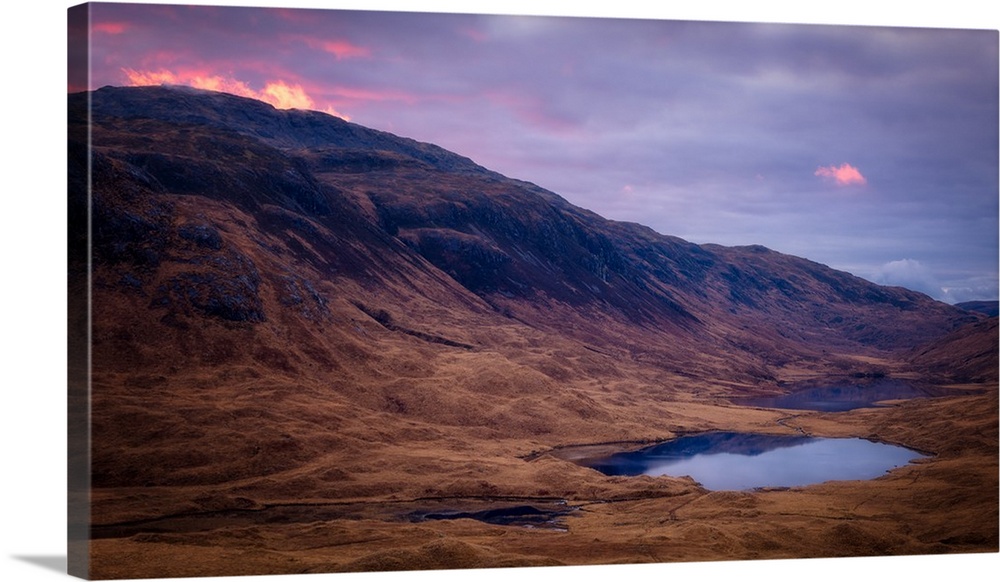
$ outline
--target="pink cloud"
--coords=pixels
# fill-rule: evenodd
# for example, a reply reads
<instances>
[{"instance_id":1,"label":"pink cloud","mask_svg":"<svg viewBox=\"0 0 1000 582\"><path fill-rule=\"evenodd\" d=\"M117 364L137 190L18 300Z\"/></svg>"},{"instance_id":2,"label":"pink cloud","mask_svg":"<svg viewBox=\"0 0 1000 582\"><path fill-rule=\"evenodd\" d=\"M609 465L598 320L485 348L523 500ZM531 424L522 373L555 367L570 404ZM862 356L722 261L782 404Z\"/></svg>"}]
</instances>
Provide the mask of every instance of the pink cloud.
<instances>
[{"instance_id":1,"label":"pink cloud","mask_svg":"<svg viewBox=\"0 0 1000 582\"><path fill-rule=\"evenodd\" d=\"M322 43L323 50L334 55L339 60L349 58L358 58L369 57L371 53L368 48L352 44L347 41L336 40L334 41L326 41Z\"/></svg>"},{"instance_id":2,"label":"pink cloud","mask_svg":"<svg viewBox=\"0 0 1000 582\"><path fill-rule=\"evenodd\" d=\"M833 181L840 186L863 185L867 184L867 180L856 167L854 167L847 163L843 163L839 167L835 166L820 166L814 173L816 176Z\"/></svg>"},{"instance_id":3,"label":"pink cloud","mask_svg":"<svg viewBox=\"0 0 1000 582\"><path fill-rule=\"evenodd\" d=\"M333 55L337 60L357 58L367 58L371 56L371 48L355 44L347 40L339 39L329 40L328 38L297 34L293 35L290 34L282 36L285 41L290 41L301 42L312 49L316 50L320 50Z\"/></svg>"},{"instance_id":4,"label":"pink cloud","mask_svg":"<svg viewBox=\"0 0 1000 582\"><path fill-rule=\"evenodd\" d=\"M330 92L345 100L362 102L369 101L400 101L406 103L413 103L418 100L415 95L403 92L395 91L385 91L374 89L366 89L340 86L330 89Z\"/></svg>"},{"instance_id":5,"label":"pink cloud","mask_svg":"<svg viewBox=\"0 0 1000 582\"><path fill-rule=\"evenodd\" d=\"M107 34L116 35L124 33L129 26L128 24L120 22L103 22L94 24L92 28L92 31Z\"/></svg>"},{"instance_id":6,"label":"pink cloud","mask_svg":"<svg viewBox=\"0 0 1000 582\"><path fill-rule=\"evenodd\" d=\"M460 34L478 43L482 43L488 41L490 38L488 34L484 31L473 27L466 27L459 30L459 34Z\"/></svg>"}]
</instances>

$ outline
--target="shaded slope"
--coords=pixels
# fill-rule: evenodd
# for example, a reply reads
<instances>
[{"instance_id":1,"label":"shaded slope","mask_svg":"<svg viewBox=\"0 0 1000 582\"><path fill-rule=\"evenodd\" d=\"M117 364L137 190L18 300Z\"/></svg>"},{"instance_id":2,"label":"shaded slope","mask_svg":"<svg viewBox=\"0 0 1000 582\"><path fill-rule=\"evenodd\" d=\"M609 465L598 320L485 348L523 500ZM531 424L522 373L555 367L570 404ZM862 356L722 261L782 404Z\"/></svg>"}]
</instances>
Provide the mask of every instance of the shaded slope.
<instances>
[{"instance_id":1,"label":"shaded slope","mask_svg":"<svg viewBox=\"0 0 1000 582\"><path fill-rule=\"evenodd\" d=\"M916 366L942 381L966 383L996 382L1000 365L1000 336L998 336L998 318L994 317L966 325L929 344L914 350L910 355L910 359Z\"/></svg>"}]
</instances>

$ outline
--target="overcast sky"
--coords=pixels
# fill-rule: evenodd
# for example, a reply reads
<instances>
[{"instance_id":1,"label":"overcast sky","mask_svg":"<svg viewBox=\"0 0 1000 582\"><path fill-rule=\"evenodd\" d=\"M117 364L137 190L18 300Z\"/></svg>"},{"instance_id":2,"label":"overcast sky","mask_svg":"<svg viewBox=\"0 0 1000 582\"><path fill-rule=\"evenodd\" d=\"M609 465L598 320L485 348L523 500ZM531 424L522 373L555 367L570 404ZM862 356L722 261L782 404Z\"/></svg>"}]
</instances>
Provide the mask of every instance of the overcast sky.
<instances>
[{"instance_id":1,"label":"overcast sky","mask_svg":"<svg viewBox=\"0 0 1000 582\"><path fill-rule=\"evenodd\" d=\"M697 243L758 244L827 264L880 283L905 285L949 302L998 298L998 39L996 30L708 22L614 18L508 16L149 5L98 4L93 6L91 86L178 83L250 96L281 106L323 110L363 125L438 144L508 176L533 182L608 218L638 222ZM70 91L85 89L85 80L70 79Z\"/></svg>"}]
</instances>

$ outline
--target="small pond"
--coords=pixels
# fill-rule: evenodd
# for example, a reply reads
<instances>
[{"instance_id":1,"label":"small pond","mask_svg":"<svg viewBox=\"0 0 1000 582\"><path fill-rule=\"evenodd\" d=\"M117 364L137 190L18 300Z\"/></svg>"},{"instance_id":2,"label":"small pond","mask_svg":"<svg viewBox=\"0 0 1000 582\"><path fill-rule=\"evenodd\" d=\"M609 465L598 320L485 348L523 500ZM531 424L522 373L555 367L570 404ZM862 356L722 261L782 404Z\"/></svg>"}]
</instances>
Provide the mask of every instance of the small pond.
<instances>
[{"instance_id":1,"label":"small pond","mask_svg":"<svg viewBox=\"0 0 1000 582\"><path fill-rule=\"evenodd\" d=\"M803 436L781 436L725 432L716 432L682 437L639 450L574 460L580 464L610 475L690 476L708 490L742 490L765 487L786 487L801 486L833 480L865 480L875 478L896 467L902 466L924 455L902 447L878 443L858 438L819 438Z\"/></svg>"},{"instance_id":2,"label":"small pond","mask_svg":"<svg viewBox=\"0 0 1000 582\"><path fill-rule=\"evenodd\" d=\"M543 506L535 505L518 505L466 511L449 510L433 512L420 511L411 513L408 517L412 521L418 522L432 520L472 519L496 525L518 526L531 528L554 529L564 529L563 518L573 512L575 509L563 503L557 505L547 504Z\"/></svg>"},{"instance_id":3,"label":"small pond","mask_svg":"<svg viewBox=\"0 0 1000 582\"><path fill-rule=\"evenodd\" d=\"M576 510L562 499L531 498L530 504L496 500L460 498L412 501L359 503L280 504L243 509L233 509L187 513L133 521L91 526L91 539L125 538L140 534L181 534L212 531L225 528L271 527L322 522L349 521L372 519L378 520L419 522L434 520L472 519L496 525L506 525L555 531L566 531L565 518Z\"/></svg>"},{"instance_id":4,"label":"small pond","mask_svg":"<svg viewBox=\"0 0 1000 582\"><path fill-rule=\"evenodd\" d=\"M733 404L774 408L831 412L839 412L862 408L873 407L884 401L931 397L944 395L941 390L928 387L921 387L907 381L893 378L865 379L844 378L837 380L825 380L821 382L803 383L789 387L789 392L776 396L741 398L732 399Z\"/></svg>"}]
</instances>

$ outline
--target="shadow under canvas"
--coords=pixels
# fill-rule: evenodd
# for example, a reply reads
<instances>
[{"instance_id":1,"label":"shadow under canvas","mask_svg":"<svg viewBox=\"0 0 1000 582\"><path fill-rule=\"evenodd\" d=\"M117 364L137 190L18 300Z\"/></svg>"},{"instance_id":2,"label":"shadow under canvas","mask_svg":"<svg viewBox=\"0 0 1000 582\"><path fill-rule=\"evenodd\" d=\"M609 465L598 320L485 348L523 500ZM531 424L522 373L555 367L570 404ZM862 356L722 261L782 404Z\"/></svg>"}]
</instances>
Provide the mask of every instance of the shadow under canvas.
<instances>
[{"instance_id":1,"label":"shadow under canvas","mask_svg":"<svg viewBox=\"0 0 1000 582\"><path fill-rule=\"evenodd\" d=\"M50 570L62 573L67 573L67 555L14 555L13 558Z\"/></svg>"}]
</instances>

